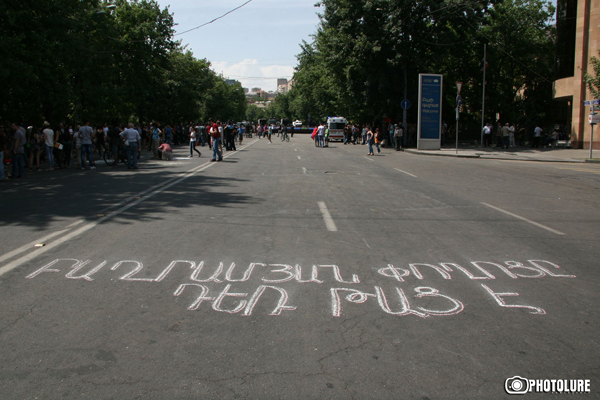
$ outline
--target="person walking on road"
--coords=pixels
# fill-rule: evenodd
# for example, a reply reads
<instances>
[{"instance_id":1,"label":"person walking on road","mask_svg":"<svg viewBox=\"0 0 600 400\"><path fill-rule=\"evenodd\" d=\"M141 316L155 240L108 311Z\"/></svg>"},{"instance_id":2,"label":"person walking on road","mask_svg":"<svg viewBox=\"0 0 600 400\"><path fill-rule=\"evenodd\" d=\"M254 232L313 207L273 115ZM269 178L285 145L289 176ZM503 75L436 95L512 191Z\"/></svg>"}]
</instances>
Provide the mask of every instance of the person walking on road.
<instances>
[{"instance_id":1,"label":"person walking on road","mask_svg":"<svg viewBox=\"0 0 600 400\"><path fill-rule=\"evenodd\" d=\"M189 130L190 144L190 154L189 158L193 158L193 153L194 151L199 154L197 155L201 158L201 154L196 148L196 131L194 127L190 126ZM164 155L164 151L163 149L163 153Z\"/></svg>"},{"instance_id":2,"label":"person walking on road","mask_svg":"<svg viewBox=\"0 0 600 400\"><path fill-rule=\"evenodd\" d=\"M374 135L375 146L377 147L378 153L380 153L380 143L382 140L382 135L380 131L380 128L376 128L376 131Z\"/></svg>"}]
</instances>

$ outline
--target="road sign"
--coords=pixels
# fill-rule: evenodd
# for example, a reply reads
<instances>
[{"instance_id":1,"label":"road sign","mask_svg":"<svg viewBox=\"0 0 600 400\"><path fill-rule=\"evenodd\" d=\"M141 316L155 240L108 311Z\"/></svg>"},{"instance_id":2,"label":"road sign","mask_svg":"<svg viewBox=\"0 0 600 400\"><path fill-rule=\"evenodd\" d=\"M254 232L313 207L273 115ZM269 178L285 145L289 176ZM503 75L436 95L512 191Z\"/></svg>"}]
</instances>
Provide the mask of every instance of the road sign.
<instances>
[{"instance_id":1,"label":"road sign","mask_svg":"<svg viewBox=\"0 0 600 400\"><path fill-rule=\"evenodd\" d=\"M593 100L588 100L584 101L584 106L600 105L600 99L591 99Z\"/></svg>"},{"instance_id":2,"label":"road sign","mask_svg":"<svg viewBox=\"0 0 600 400\"><path fill-rule=\"evenodd\" d=\"M589 117L589 123L592 125L599 124L600 122L600 114L590 114Z\"/></svg>"},{"instance_id":3,"label":"road sign","mask_svg":"<svg viewBox=\"0 0 600 400\"><path fill-rule=\"evenodd\" d=\"M460 94L462 86L462 82L456 82L457 88L457 94Z\"/></svg>"},{"instance_id":4,"label":"road sign","mask_svg":"<svg viewBox=\"0 0 600 400\"><path fill-rule=\"evenodd\" d=\"M460 108L462 104L462 99L460 95L457 95L456 99L457 107Z\"/></svg>"},{"instance_id":5,"label":"road sign","mask_svg":"<svg viewBox=\"0 0 600 400\"><path fill-rule=\"evenodd\" d=\"M401 107L406 110L408 110L411 106L411 102L408 100L406 99L401 102Z\"/></svg>"}]
</instances>

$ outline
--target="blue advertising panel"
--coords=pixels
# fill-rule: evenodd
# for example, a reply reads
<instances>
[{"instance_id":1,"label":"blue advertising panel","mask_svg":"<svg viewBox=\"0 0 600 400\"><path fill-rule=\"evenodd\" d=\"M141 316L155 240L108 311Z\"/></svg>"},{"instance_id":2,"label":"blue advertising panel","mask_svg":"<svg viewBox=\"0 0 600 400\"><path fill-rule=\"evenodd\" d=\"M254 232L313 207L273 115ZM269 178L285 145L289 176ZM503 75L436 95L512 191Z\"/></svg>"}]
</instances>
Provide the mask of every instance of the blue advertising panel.
<instances>
[{"instance_id":1,"label":"blue advertising panel","mask_svg":"<svg viewBox=\"0 0 600 400\"><path fill-rule=\"evenodd\" d=\"M440 143L442 120L442 110L441 106L442 100L442 75L438 74L419 74L419 115L418 136L419 142L418 147L424 149L440 149Z\"/></svg>"}]
</instances>

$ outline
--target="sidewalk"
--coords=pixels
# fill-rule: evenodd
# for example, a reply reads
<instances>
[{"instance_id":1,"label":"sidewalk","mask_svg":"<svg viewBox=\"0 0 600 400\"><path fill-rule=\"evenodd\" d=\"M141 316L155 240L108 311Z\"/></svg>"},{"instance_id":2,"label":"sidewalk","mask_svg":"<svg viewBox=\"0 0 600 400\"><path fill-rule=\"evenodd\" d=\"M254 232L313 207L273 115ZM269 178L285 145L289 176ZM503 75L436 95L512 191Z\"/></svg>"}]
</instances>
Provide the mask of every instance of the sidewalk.
<instances>
[{"instance_id":1,"label":"sidewalk","mask_svg":"<svg viewBox=\"0 0 600 400\"><path fill-rule=\"evenodd\" d=\"M600 150L594 150L594 160L589 160L589 149L546 148L539 148L533 149L529 147L521 148L513 148L506 150L494 147L479 147L459 145L458 154L455 147L448 147L446 146L439 150L429 150L405 149L404 152L422 155L441 156L468 158L497 159L506 160L548 162L576 163L593 162L600 162Z\"/></svg>"}]
</instances>

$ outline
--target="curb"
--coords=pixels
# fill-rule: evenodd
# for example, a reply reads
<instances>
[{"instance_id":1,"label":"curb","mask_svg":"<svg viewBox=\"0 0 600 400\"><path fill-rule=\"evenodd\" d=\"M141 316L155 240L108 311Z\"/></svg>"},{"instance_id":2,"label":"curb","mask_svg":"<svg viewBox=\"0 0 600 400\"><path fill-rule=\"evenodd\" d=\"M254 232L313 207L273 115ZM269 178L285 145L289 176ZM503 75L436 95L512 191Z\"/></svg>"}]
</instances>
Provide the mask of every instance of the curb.
<instances>
[{"instance_id":1,"label":"curb","mask_svg":"<svg viewBox=\"0 0 600 400\"><path fill-rule=\"evenodd\" d=\"M481 158L480 155L476 154L473 155L469 154L445 154L431 153L427 153L421 150L417 150L405 149L403 150L405 153L418 154L416 155L436 156L445 157L466 158Z\"/></svg>"},{"instance_id":2,"label":"curb","mask_svg":"<svg viewBox=\"0 0 600 400\"><path fill-rule=\"evenodd\" d=\"M479 153L475 154L451 154L429 153L425 151L421 150L404 149L404 152L413 154L429 156L449 157L462 158L470 158L503 160L516 161L539 162L564 163L578 163L593 162L600 163L600 159L588 160L564 159L550 159L528 158L510 158L501 156L493 155L488 155Z\"/></svg>"}]
</instances>

